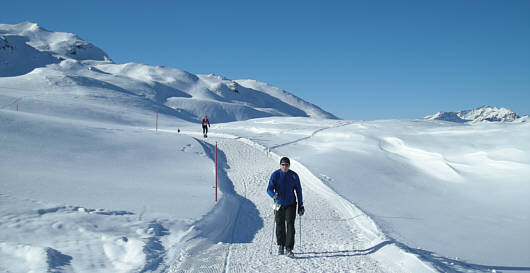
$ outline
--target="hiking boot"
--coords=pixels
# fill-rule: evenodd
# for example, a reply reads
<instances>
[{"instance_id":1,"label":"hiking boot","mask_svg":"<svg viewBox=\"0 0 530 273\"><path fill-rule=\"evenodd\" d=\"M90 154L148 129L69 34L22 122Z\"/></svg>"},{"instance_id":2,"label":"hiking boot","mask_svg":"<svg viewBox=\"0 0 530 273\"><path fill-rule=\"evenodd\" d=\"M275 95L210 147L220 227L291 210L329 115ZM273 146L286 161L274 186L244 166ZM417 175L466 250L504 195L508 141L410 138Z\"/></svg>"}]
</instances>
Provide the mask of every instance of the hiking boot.
<instances>
[{"instance_id":1,"label":"hiking boot","mask_svg":"<svg viewBox=\"0 0 530 273\"><path fill-rule=\"evenodd\" d=\"M286 253L287 257L294 257L294 252L293 254L292 249L287 249L287 255Z\"/></svg>"},{"instance_id":2,"label":"hiking boot","mask_svg":"<svg viewBox=\"0 0 530 273\"><path fill-rule=\"evenodd\" d=\"M278 251L278 255L284 255L284 246L281 246L280 244Z\"/></svg>"}]
</instances>

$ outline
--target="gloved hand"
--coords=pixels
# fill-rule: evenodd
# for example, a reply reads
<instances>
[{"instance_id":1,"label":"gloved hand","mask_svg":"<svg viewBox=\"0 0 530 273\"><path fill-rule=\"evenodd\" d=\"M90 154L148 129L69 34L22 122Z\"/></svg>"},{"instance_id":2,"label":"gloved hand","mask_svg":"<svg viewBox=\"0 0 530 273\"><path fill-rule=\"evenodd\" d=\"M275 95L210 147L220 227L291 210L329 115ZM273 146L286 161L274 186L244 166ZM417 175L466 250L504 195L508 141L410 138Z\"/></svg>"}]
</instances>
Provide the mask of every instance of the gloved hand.
<instances>
[{"instance_id":1,"label":"gloved hand","mask_svg":"<svg viewBox=\"0 0 530 273\"><path fill-rule=\"evenodd\" d=\"M279 193L275 193L274 197L273 195L273 200L275 200L275 201L279 199Z\"/></svg>"},{"instance_id":2,"label":"gloved hand","mask_svg":"<svg viewBox=\"0 0 530 273\"><path fill-rule=\"evenodd\" d=\"M303 204L302 206L298 206L298 214L299 216L303 216L305 212L305 210Z\"/></svg>"}]
</instances>

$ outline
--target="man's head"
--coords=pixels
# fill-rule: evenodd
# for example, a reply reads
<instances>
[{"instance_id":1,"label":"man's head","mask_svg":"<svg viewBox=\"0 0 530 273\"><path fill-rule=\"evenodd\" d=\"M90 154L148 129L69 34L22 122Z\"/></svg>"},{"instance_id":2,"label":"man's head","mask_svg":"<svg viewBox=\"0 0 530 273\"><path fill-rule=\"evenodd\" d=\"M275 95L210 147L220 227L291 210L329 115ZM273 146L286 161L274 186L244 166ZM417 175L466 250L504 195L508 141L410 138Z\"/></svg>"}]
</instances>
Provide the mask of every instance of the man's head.
<instances>
[{"instance_id":1,"label":"man's head","mask_svg":"<svg viewBox=\"0 0 530 273\"><path fill-rule=\"evenodd\" d=\"M281 169L283 172L287 172L288 171L290 166L290 162L289 158L285 157L282 157L280 161Z\"/></svg>"}]
</instances>

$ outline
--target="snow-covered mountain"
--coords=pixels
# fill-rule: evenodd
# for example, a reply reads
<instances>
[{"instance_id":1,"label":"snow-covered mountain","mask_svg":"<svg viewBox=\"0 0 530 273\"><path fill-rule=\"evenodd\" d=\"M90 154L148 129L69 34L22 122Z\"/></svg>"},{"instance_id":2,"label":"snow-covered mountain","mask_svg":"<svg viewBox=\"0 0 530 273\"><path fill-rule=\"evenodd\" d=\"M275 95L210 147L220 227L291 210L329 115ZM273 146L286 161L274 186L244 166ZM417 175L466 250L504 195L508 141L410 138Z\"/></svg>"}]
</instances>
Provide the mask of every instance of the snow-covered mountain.
<instances>
[{"instance_id":1,"label":"snow-covered mountain","mask_svg":"<svg viewBox=\"0 0 530 273\"><path fill-rule=\"evenodd\" d=\"M117 120L124 120L123 112L114 112L111 101L118 99L129 107L127 111L143 112L147 115L157 110L163 114L191 121L199 120L206 114L212 122L225 122L275 116L292 116L337 119L334 115L279 88L252 80L232 80L216 75L197 75L177 69L132 63L116 64L100 49L73 34L49 31L33 23L26 22L16 25L0 24L0 87L3 96L10 96L12 100L27 98L26 111L46 111L35 106L36 100L56 103L61 96L61 106L67 115L74 115L84 119L89 119L95 115L115 115ZM73 105L64 101L83 101L81 97L87 98L94 104L80 112L79 107L83 108L87 105ZM86 115L80 116L83 111Z\"/></svg>"},{"instance_id":2,"label":"snow-covered mountain","mask_svg":"<svg viewBox=\"0 0 530 273\"><path fill-rule=\"evenodd\" d=\"M478 108L470 110L466 110L455 112L439 112L433 115L427 116L426 115L425 119L430 120L439 120L464 123L465 122L475 123L480 122L524 122L528 121L528 116L521 117L512 111L508 109L504 108L500 108L488 106L483 106Z\"/></svg>"},{"instance_id":3,"label":"snow-covered mountain","mask_svg":"<svg viewBox=\"0 0 530 273\"><path fill-rule=\"evenodd\" d=\"M4 77L9 76L16 76L25 74L38 67L42 67L49 64L58 63L65 59L110 61L110 58L100 49L73 34L60 32L51 32L31 22L25 22L15 25L0 24L0 76Z\"/></svg>"}]
</instances>

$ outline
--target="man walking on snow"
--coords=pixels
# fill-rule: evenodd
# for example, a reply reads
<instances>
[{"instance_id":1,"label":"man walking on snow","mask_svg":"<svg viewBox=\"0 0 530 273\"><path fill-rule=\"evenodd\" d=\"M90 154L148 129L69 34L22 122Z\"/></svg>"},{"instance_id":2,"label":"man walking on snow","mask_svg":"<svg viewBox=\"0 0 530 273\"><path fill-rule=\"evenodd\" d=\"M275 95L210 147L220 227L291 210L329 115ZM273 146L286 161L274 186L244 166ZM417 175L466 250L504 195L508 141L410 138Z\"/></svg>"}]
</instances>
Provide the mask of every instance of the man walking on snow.
<instances>
[{"instance_id":1,"label":"man walking on snow","mask_svg":"<svg viewBox=\"0 0 530 273\"><path fill-rule=\"evenodd\" d=\"M267 189L267 193L274 199L275 205L275 211L276 233L277 243L279 247L278 254L283 256L285 248L287 252L287 256L291 257L294 255L292 251L294 246L295 230L295 222L297 202L298 200L298 213L301 217L305 212L303 204L302 189L298 175L290 169L290 159L284 156L280 161L281 168L274 172L271 176Z\"/></svg>"},{"instance_id":2,"label":"man walking on snow","mask_svg":"<svg viewBox=\"0 0 530 273\"><path fill-rule=\"evenodd\" d=\"M203 117L201 124L202 122L203 135L206 139L208 131L208 129L209 125L210 127L210 123L207 117L208 116L204 116L204 119Z\"/></svg>"}]
</instances>

